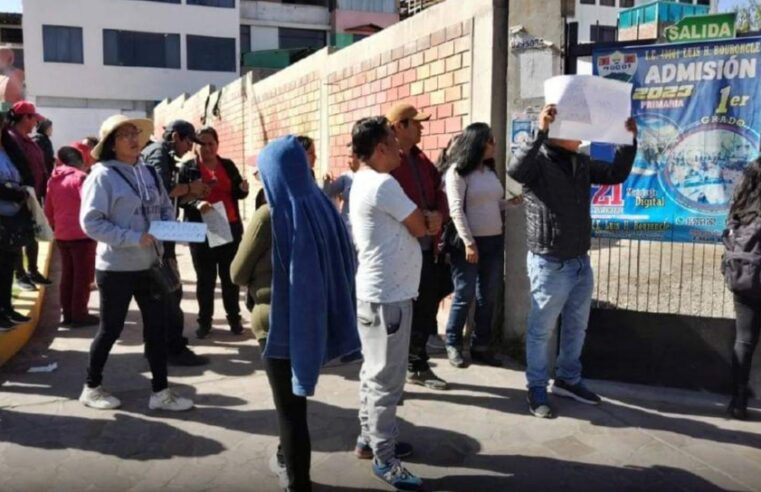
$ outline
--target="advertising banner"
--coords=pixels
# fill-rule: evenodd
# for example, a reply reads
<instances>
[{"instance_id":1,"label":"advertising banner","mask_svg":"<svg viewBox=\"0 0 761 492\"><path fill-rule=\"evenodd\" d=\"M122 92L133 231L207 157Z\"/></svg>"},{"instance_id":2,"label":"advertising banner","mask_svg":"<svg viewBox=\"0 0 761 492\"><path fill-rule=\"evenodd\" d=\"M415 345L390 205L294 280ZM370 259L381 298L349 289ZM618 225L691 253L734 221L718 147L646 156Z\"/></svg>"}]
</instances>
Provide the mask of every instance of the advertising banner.
<instances>
[{"instance_id":1,"label":"advertising banner","mask_svg":"<svg viewBox=\"0 0 761 492\"><path fill-rule=\"evenodd\" d=\"M597 76L633 83L632 112L638 123L638 152L631 175L623 185L592 187L592 217L596 236L682 242L714 242L720 238L733 190L748 162L758 157L761 126L761 81L758 77L761 66L761 37L674 45L660 45L595 52L594 65ZM593 157L610 156L611 148L593 145Z\"/></svg>"}]
</instances>

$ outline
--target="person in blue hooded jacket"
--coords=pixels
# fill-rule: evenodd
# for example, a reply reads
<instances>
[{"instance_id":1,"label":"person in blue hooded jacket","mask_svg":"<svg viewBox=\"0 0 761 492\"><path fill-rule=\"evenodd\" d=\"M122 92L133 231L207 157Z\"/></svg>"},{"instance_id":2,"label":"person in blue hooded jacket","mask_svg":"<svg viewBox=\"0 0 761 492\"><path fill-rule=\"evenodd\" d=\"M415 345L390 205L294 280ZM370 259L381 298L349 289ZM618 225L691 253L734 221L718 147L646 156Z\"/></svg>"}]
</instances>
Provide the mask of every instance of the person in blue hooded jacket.
<instances>
[{"instance_id":1,"label":"person in blue hooded jacket","mask_svg":"<svg viewBox=\"0 0 761 492\"><path fill-rule=\"evenodd\" d=\"M257 162L271 214L273 267L270 324L264 355L264 362L277 413L282 452L287 470L289 491L311 491L311 482L309 476L311 450L306 411L306 397L313 395L321 367L328 361L354 355L359 356L361 345L357 330L355 285L354 281L356 265L352 244L343 221L334 206L318 187L311 175L304 148L293 135L269 143L258 156Z\"/></svg>"}]
</instances>

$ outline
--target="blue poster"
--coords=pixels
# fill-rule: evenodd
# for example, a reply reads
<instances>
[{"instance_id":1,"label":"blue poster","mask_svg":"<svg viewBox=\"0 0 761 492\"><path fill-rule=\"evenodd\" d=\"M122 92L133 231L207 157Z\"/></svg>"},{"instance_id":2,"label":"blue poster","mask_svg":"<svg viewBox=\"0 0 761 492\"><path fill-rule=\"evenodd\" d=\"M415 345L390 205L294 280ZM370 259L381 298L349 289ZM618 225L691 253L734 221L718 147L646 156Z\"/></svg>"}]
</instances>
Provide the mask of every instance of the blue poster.
<instances>
[{"instance_id":1,"label":"blue poster","mask_svg":"<svg viewBox=\"0 0 761 492\"><path fill-rule=\"evenodd\" d=\"M748 162L758 157L761 126L761 81L757 76L761 63L761 37L731 40L672 45L660 45L595 52L594 67L597 75L633 83L632 110L638 125L638 151L631 175L623 185L593 187L591 199L594 231L597 237L627 238L682 242L714 242L719 241L734 188ZM609 147L593 145L592 154L608 160L612 157Z\"/></svg>"}]
</instances>

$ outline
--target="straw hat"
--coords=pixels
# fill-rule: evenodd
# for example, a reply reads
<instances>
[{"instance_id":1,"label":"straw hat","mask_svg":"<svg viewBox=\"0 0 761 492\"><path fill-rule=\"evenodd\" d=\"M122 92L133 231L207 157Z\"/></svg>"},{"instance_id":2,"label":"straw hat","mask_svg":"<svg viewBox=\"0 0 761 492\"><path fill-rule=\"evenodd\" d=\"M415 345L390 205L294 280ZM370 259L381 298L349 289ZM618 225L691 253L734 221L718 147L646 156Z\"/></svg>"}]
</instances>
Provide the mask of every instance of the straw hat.
<instances>
[{"instance_id":1,"label":"straw hat","mask_svg":"<svg viewBox=\"0 0 761 492\"><path fill-rule=\"evenodd\" d=\"M125 115L120 114L109 117L102 123L99 134L99 143L91 150L91 155L96 161L100 160L100 155L103 150L103 146L108 137L120 127L126 124L132 124L140 130L138 138L142 149L149 141L154 129L152 120L137 118L130 118Z\"/></svg>"}]
</instances>

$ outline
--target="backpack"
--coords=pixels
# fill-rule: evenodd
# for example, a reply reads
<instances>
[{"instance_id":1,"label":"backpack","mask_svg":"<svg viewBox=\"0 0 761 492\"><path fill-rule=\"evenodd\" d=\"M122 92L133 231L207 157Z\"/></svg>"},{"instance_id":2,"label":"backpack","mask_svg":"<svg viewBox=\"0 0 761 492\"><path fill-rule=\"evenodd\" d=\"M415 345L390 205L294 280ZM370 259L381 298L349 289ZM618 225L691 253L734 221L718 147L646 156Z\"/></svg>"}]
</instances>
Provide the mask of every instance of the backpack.
<instances>
[{"instance_id":1,"label":"backpack","mask_svg":"<svg viewBox=\"0 0 761 492\"><path fill-rule=\"evenodd\" d=\"M757 218L748 224L742 224L733 219L729 220L727 226L722 235L722 241L725 247L725 252L722 258L721 269L726 284L729 290L741 297L749 299L761 299L761 218Z\"/></svg>"}]
</instances>

